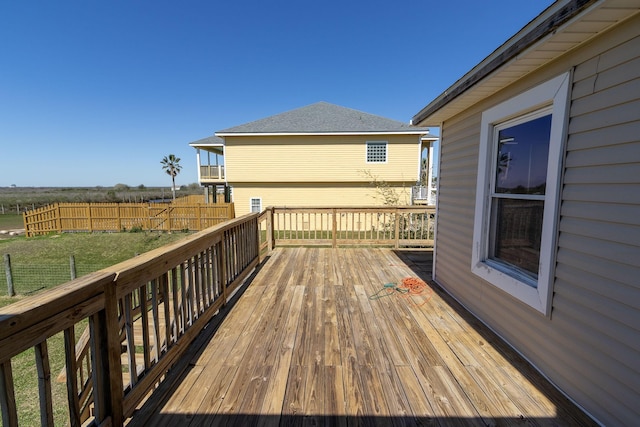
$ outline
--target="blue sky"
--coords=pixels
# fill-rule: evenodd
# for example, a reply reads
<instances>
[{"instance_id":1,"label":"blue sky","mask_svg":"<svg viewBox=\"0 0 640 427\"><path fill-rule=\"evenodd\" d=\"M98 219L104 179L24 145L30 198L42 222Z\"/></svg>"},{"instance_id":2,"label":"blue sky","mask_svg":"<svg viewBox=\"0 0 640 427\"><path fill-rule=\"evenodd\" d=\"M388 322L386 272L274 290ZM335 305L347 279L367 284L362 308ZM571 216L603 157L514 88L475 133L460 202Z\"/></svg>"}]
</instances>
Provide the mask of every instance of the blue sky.
<instances>
[{"instance_id":1,"label":"blue sky","mask_svg":"<svg viewBox=\"0 0 640 427\"><path fill-rule=\"evenodd\" d=\"M195 150L187 143L212 135L216 131L321 101L325 101L405 122L553 2L549 0L441 1L414 0L234 1L189 0L181 1L69 1L5 0L0 3L0 186L109 186L121 183L133 186L170 186L170 178L161 170L160 159L171 153L181 158L182 169L177 184L197 183Z\"/></svg>"}]
</instances>

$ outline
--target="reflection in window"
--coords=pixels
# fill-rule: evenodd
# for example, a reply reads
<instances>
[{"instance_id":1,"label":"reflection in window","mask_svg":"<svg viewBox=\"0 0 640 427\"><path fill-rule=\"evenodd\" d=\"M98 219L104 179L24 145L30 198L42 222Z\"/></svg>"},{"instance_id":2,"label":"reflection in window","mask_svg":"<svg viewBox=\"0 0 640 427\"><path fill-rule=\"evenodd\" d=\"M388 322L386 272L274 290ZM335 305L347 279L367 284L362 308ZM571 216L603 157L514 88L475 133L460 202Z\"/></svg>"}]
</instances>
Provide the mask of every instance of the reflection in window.
<instances>
[{"instance_id":1,"label":"reflection in window","mask_svg":"<svg viewBox=\"0 0 640 427\"><path fill-rule=\"evenodd\" d=\"M534 287L538 276L547 172L551 125L551 114L542 115L539 113L516 122L496 126L496 149L495 179L492 193L489 250L489 258L500 263L515 267L531 278Z\"/></svg>"},{"instance_id":2,"label":"reflection in window","mask_svg":"<svg viewBox=\"0 0 640 427\"><path fill-rule=\"evenodd\" d=\"M495 193L523 194L545 194L551 118L550 114L530 121L502 129L498 133L498 144Z\"/></svg>"}]
</instances>

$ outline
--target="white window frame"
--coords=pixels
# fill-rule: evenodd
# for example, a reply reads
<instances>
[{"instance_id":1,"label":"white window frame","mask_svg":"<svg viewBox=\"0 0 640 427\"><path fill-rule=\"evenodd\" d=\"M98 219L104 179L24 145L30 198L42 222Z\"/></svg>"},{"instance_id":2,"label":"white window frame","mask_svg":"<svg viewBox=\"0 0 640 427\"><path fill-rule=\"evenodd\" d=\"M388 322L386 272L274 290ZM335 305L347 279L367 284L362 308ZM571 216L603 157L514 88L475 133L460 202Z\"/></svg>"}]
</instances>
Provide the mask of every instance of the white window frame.
<instances>
[{"instance_id":1,"label":"white window frame","mask_svg":"<svg viewBox=\"0 0 640 427\"><path fill-rule=\"evenodd\" d=\"M388 159L388 141L367 141L366 146L365 157L366 163L373 164L383 164L387 163ZM374 160L370 160L370 148L373 149L374 145L379 146L384 145L384 160L382 161ZM371 153L371 157L375 157L375 153Z\"/></svg>"},{"instance_id":2,"label":"white window frame","mask_svg":"<svg viewBox=\"0 0 640 427\"><path fill-rule=\"evenodd\" d=\"M250 213L254 213L255 212L253 209L253 203L256 199L258 201L259 205L259 209L257 213L263 212L262 211L262 198L260 197L251 197L250 200L249 207L249 211Z\"/></svg>"},{"instance_id":3,"label":"white window frame","mask_svg":"<svg viewBox=\"0 0 640 427\"><path fill-rule=\"evenodd\" d=\"M501 103L483 112L481 123L479 158L475 211L471 270L475 274L543 314L549 316L551 311L551 302L555 262L560 189L569 103L570 73L566 73L541 84L515 97ZM546 108L550 108L552 114L549 151L538 277L536 282L513 267L489 259L490 220L492 179L495 175L496 148L494 129L504 122L525 116L532 112Z\"/></svg>"}]
</instances>

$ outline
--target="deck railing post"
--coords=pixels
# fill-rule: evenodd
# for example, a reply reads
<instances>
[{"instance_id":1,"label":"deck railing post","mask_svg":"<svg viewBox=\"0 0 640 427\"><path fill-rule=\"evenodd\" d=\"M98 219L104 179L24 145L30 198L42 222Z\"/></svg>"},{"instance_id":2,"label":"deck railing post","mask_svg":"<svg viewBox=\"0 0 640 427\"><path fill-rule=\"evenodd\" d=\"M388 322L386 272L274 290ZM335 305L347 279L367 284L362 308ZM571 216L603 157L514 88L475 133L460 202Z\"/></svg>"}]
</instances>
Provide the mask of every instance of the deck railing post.
<instances>
[{"instance_id":1,"label":"deck railing post","mask_svg":"<svg viewBox=\"0 0 640 427\"><path fill-rule=\"evenodd\" d=\"M332 248L336 248L337 246L337 210L336 208L332 208Z\"/></svg>"},{"instance_id":2,"label":"deck railing post","mask_svg":"<svg viewBox=\"0 0 640 427\"><path fill-rule=\"evenodd\" d=\"M18 419L15 395L11 361L10 360L0 363L0 407L2 410L2 425L8 427L18 426Z\"/></svg>"},{"instance_id":3,"label":"deck railing post","mask_svg":"<svg viewBox=\"0 0 640 427\"><path fill-rule=\"evenodd\" d=\"M100 425L106 418L110 416L109 404L110 400L110 388L109 384L110 380L108 360L108 336L105 311L102 310L89 318L91 354L92 375L94 408L94 413L97 424Z\"/></svg>"},{"instance_id":4,"label":"deck railing post","mask_svg":"<svg viewBox=\"0 0 640 427\"><path fill-rule=\"evenodd\" d=\"M124 403L122 371L121 360L121 351L120 328L118 317L118 303L116 293L116 284L113 282L106 285L104 289L105 302L104 315L104 320L105 326L104 330L106 342L102 347L103 357L104 363L100 366L94 366L94 369L102 368L103 370L100 376L105 380L104 409L101 413L103 417L111 416L111 425L115 427L121 427L124 423Z\"/></svg>"},{"instance_id":5,"label":"deck railing post","mask_svg":"<svg viewBox=\"0 0 640 427\"><path fill-rule=\"evenodd\" d=\"M395 209L395 249L399 249L399 241L400 237L399 233L400 229L399 225L400 221L400 213L397 207Z\"/></svg>"},{"instance_id":6,"label":"deck railing post","mask_svg":"<svg viewBox=\"0 0 640 427\"><path fill-rule=\"evenodd\" d=\"M273 208L269 207L266 212L267 216L266 227L266 237L268 244L268 251L270 252L274 249L275 245L274 221L273 218L274 212Z\"/></svg>"},{"instance_id":7,"label":"deck railing post","mask_svg":"<svg viewBox=\"0 0 640 427\"><path fill-rule=\"evenodd\" d=\"M227 301L228 297L227 293L228 275L227 245L225 233L222 234L222 239L220 243L220 248L221 270L220 274L221 280L223 301L223 305L227 306Z\"/></svg>"}]
</instances>

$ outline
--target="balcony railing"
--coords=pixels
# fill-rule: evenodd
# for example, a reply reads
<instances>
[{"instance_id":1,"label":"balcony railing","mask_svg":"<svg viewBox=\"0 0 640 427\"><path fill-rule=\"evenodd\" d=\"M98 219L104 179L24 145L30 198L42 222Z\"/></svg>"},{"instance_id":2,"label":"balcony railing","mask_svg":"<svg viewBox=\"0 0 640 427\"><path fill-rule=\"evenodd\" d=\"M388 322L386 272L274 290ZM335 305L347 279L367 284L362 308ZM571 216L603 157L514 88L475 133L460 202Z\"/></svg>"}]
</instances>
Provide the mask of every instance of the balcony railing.
<instances>
[{"instance_id":1,"label":"balcony railing","mask_svg":"<svg viewBox=\"0 0 640 427\"><path fill-rule=\"evenodd\" d=\"M64 338L64 357L65 371L60 377L66 382L66 404L70 426L103 425L122 426L143 400L156 391L170 368L181 362L184 351L213 317L220 316L231 296L258 265L261 257L276 245L387 246L398 248L428 248L433 244L434 209L411 207L353 208L269 208L261 214L250 214L192 235L180 242L150 252L0 309L0 404L3 426L14 427L20 422L12 360L30 348L35 354L38 397L41 425L54 425L54 403L51 378L57 377L51 370L53 355L49 354L47 341L60 333ZM77 340L75 331L86 330Z\"/></svg>"},{"instance_id":2,"label":"balcony railing","mask_svg":"<svg viewBox=\"0 0 640 427\"><path fill-rule=\"evenodd\" d=\"M225 181L225 169L223 165L200 165L200 179L203 181L207 180L208 181Z\"/></svg>"},{"instance_id":3,"label":"balcony railing","mask_svg":"<svg viewBox=\"0 0 640 427\"><path fill-rule=\"evenodd\" d=\"M414 204L429 205L435 205L436 200L437 190L435 187L430 188L426 186L412 186L412 200Z\"/></svg>"}]
</instances>

